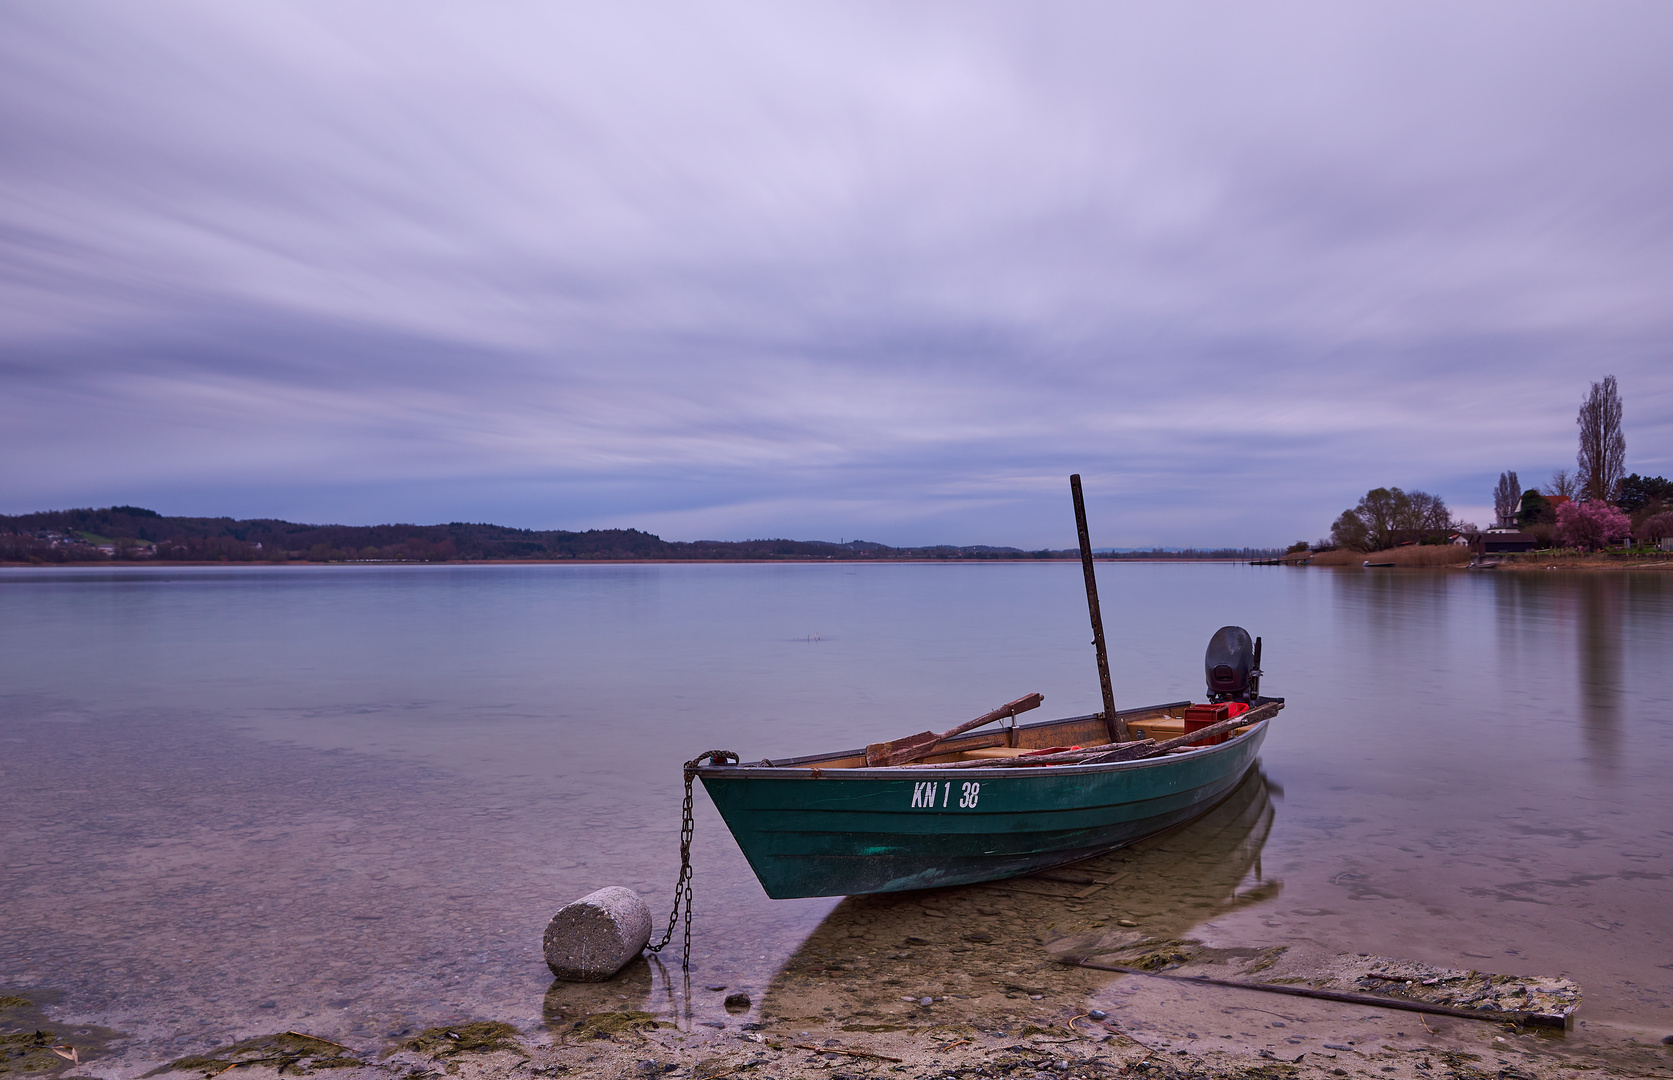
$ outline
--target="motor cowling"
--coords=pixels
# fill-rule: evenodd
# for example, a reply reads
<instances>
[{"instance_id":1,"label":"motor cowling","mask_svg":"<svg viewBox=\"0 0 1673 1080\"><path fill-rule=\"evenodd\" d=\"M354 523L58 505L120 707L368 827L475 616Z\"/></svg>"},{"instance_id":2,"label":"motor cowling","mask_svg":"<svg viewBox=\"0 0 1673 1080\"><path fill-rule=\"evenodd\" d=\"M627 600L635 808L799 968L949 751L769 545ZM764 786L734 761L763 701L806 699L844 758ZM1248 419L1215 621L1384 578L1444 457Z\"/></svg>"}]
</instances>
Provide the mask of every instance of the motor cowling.
<instances>
[{"instance_id":1,"label":"motor cowling","mask_svg":"<svg viewBox=\"0 0 1673 1080\"><path fill-rule=\"evenodd\" d=\"M1209 702L1235 701L1249 703L1259 697L1259 679L1260 639L1252 641L1247 631L1237 626L1224 626L1212 636L1205 653L1205 670Z\"/></svg>"}]
</instances>

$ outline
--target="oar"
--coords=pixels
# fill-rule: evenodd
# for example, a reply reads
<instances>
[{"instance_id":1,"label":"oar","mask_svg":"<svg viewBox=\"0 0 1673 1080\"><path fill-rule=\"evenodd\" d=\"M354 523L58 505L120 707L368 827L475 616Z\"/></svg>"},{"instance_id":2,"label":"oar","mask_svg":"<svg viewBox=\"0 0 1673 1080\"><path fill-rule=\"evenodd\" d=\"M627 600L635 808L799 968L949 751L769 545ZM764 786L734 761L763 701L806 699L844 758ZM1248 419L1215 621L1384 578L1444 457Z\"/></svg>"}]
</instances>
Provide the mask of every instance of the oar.
<instances>
[{"instance_id":1,"label":"oar","mask_svg":"<svg viewBox=\"0 0 1673 1080\"><path fill-rule=\"evenodd\" d=\"M1040 693L1032 693L940 734L927 731L900 739L882 743L868 745L865 750L865 759L867 767L878 767L902 765L931 755L940 743L997 720L1036 708L1044 701Z\"/></svg>"}]
</instances>

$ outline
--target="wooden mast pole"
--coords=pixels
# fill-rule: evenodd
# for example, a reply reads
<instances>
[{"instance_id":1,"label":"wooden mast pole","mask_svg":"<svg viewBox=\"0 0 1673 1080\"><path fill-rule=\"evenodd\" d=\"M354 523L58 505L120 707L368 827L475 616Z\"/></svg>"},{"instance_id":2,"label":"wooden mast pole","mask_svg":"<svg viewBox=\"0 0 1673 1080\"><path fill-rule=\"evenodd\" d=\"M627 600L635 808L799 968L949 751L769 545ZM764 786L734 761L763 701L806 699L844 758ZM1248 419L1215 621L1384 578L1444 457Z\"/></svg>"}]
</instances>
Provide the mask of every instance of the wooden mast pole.
<instances>
[{"instance_id":1,"label":"wooden mast pole","mask_svg":"<svg viewBox=\"0 0 1673 1080\"><path fill-rule=\"evenodd\" d=\"M1108 663L1106 646L1094 572L1092 550L1089 538L1080 474L1071 474L1070 483L1074 505L1083 570L1104 710L1103 715L1107 733L1112 742L1121 743L1129 741L1126 723L1116 713Z\"/></svg>"}]
</instances>

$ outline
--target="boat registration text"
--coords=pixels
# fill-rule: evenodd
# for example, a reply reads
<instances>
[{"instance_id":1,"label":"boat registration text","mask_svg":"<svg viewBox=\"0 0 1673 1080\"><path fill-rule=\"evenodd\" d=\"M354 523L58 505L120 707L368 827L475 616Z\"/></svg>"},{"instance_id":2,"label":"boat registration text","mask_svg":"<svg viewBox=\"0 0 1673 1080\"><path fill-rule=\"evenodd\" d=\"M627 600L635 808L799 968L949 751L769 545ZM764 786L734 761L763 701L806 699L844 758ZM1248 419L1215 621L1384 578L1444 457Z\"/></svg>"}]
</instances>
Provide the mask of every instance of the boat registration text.
<instances>
[{"instance_id":1,"label":"boat registration text","mask_svg":"<svg viewBox=\"0 0 1673 1080\"><path fill-rule=\"evenodd\" d=\"M911 802L911 808L945 808L949 806L954 785L951 781L939 782L927 781L914 784ZM970 809L977 805L981 784L977 782L964 782L959 785L960 789L960 796L956 803L957 808Z\"/></svg>"}]
</instances>

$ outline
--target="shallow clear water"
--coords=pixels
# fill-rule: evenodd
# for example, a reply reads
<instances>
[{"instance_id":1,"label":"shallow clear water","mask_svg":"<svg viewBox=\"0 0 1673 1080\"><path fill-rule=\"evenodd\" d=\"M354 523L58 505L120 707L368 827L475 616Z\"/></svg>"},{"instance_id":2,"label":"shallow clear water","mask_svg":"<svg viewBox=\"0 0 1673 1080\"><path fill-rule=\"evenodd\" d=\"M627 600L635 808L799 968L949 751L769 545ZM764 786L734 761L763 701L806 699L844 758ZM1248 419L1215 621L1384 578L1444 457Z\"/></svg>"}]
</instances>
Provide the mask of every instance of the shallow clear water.
<instances>
[{"instance_id":1,"label":"shallow clear water","mask_svg":"<svg viewBox=\"0 0 1673 1080\"><path fill-rule=\"evenodd\" d=\"M713 747L755 758L842 748L955 723L1032 690L1047 696L1041 716L1092 712L1099 704L1078 565L996 564L170 568L0 571L0 986L62 991L59 1011L137 1034L160 1050L304 1022L318 1033L377 1037L411 1024L480 1016L535 1022L549 984L539 934L557 906L606 883L646 892L661 926L677 864L681 761ZM1203 564L1100 564L1118 706L1201 696L1201 650L1217 626L1236 622L1265 637L1265 691L1290 698L1262 753L1274 810L1237 873L1266 882L1235 904L1203 907L1190 898L1237 888L1165 844L1145 895L1107 900L1185 931L1258 945L1297 940L1484 970L1573 976L1586 988L1586 1022L1660 1033L1673 1027L1673 690L1673 577L1658 575L1327 570ZM762 987L832 911L835 900L768 901L699 794L693 978Z\"/></svg>"}]
</instances>

